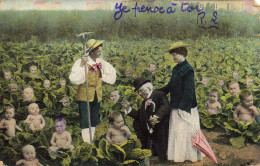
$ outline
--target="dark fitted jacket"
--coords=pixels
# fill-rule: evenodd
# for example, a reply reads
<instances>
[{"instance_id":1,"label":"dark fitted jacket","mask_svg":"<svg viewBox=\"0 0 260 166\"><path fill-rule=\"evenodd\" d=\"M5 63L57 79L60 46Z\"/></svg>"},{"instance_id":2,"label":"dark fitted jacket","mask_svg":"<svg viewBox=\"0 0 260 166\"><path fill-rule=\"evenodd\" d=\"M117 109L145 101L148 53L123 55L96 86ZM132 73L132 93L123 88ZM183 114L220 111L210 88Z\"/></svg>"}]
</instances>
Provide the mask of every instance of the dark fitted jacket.
<instances>
[{"instance_id":1,"label":"dark fitted jacket","mask_svg":"<svg viewBox=\"0 0 260 166\"><path fill-rule=\"evenodd\" d=\"M191 108L193 108L197 106L197 102L196 97L195 90L194 71L190 64L188 63L186 59L182 62L176 65L173 69L171 78L168 84L164 87L158 90L165 92L167 95L170 91L170 98L171 96L170 104L171 108L180 109L190 113L191 112Z\"/></svg>"},{"instance_id":2,"label":"dark fitted jacket","mask_svg":"<svg viewBox=\"0 0 260 166\"><path fill-rule=\"evenodd\" d=\"M163 160L167 159L166 155L168 143L168 135L169 123L170 107L168 99L165 93L158 91L154 90L149 98L150 99L155 103L155 113L151 113L153 112L153 106L151 105L147 106L146 110L145 108L145 104L146 100L143 100L139 109L137 110L132 110L128 115L134 119L133 126L137 135L137 136L140 140L142 144L142 148L149 148L149 140L153 139L152 140L152 149L155 154L158 154L160 159ZM153 129L153 134L150 135L148 130L147 123L149 123L149 119L151 115L155 115L159 117L158 119L160 122L155 125Z\"/></svg>"}]
</instances>

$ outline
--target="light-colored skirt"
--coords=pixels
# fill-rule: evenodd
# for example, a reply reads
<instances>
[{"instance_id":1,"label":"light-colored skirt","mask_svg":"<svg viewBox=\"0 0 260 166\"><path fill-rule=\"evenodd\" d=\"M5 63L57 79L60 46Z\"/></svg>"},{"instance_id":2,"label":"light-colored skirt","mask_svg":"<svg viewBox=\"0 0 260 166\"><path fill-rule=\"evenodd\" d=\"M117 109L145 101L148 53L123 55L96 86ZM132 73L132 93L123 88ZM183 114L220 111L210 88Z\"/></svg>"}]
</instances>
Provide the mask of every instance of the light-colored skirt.
<instances>
[{"instance_id":1,"label":"light-colored skirt","mask_svg":"<svg viewBox=\"0 0 260 166\"><path fill-rule=\"evenodd\" d=\"M196 129L196 130L200 128L199 120L199 116L197 107L191 109L191 114L188 114L185 111L181 111L187 114L184 114L190 116L184 116L187 118L182 119L177 109L173 109L171 112L169 126L169 130L168 151L168 160L172 160L175 162L184 162L185 160L195 162L203 159L200 151L193 147L191 143L191 137L194 131L192 130Z\"/></svg>"}]
</instances>

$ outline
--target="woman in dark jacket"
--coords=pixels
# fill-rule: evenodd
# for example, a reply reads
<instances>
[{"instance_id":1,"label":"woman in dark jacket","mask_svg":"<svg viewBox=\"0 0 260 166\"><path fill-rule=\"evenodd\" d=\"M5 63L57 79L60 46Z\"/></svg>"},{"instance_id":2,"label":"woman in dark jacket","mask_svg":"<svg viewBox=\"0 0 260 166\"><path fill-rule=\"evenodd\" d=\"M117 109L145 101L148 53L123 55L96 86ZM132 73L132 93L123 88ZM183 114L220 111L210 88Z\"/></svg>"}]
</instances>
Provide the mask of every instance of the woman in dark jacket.
<instances>
[{"instance_id":1,"label":"woman in dark jacket","mask_svg":"<svg viewBox=\"0 0 260 166\"><path fill-rule=\"evenodd\" d=\"M186 59L187 55L187 47L188 45L181 42L176 42L171 44L169 48L166 52L169 52L172 56L172 58L176 64L173 69L171 78L168 84L164 88L159 89L167 94L170 93L170 102L171 112L169 124L169 129L168 152L168 160L172 160L175 162L179 162L190 161L195 162L202 159L201 152L192 146L191 141L191 136L200 128L199 121L199 116L197 106L197 102L195 92L194 71L193 69Z\"/></svg>"}]
</instances>

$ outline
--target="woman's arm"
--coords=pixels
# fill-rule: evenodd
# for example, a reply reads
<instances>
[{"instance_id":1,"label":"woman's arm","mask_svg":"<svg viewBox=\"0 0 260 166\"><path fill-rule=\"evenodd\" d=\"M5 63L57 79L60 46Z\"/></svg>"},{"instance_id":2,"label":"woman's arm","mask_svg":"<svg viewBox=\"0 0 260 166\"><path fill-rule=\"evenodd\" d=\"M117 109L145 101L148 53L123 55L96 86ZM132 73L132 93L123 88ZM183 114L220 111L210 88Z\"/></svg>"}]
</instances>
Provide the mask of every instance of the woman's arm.
<instances>
[{"instance_id":1,"label":"woman's arm","mask_svg":"<svg viewBox=\"0 0 260 166\"><path fill-rule=\"evenodd\" d=\"M195 92L195 87L194 76L194 72L195 71L191 70L189 71L183 76L184 86L184 90L183 95L181 99L179 104L179 108L177 108L185 111L186 111L190 113L189 110L190 112L189 108L191 108L193 100L194 100Z\"/></svg>"},{"instance_id":2,"label":"woman's arm","mask_svg":"<svg viewBox=\"0 0 260 166\"><path fill-rule=\"evenodd\" d=\"M167 95L170 91L170 81L167 85L162 88L158 89L158 91L162 91L163 92Z\"/></svg>"}]
</instances>

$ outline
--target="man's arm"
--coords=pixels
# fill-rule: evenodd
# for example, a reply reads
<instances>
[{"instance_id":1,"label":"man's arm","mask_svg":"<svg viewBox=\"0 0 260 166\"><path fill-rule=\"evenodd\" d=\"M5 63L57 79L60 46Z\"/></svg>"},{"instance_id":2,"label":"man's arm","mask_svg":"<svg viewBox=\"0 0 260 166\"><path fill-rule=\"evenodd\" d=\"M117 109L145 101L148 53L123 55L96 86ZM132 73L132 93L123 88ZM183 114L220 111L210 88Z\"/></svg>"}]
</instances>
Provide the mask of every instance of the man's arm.
<instances>
[{"instance_id":1,"label":"man's arm","mask_svg":"<svg viewBox=\"0 0 260 166\"><path fill-rule=\"evenodd\" d=\"M70 82L73 84L79 85L84 83L86 80L85 76L85 72L87 72L85 67L86 63L83 67L82 64L82 59L78 59L74 64L72 68L71 72L69 76Z\"/></svg>"},{"instance_id":2,"label":"man's arm","mask_svg":"<svg viewBox=\"0 0 260 166\"><path fill-rule=\"evenodd\" d=\"M169 116L169 115L171 111L169 102L167 97L166 94L162 93L159 96L158 94L159 105L158 105L159 107L155 114L158 118L158 121L160 121L166 117Z\"/></svg>"},{"instance_id":3,"label":"man's arm","mask_svg":"<svg viewBox=\"0 0 260 166\"><path fill-rule=\"evenodd\" d=\"M116 80L116 69L109 63L103 60L101 61L102 67L102 80L107 83L110 84L114 84Z\"/></svg>"}]
</instances>

